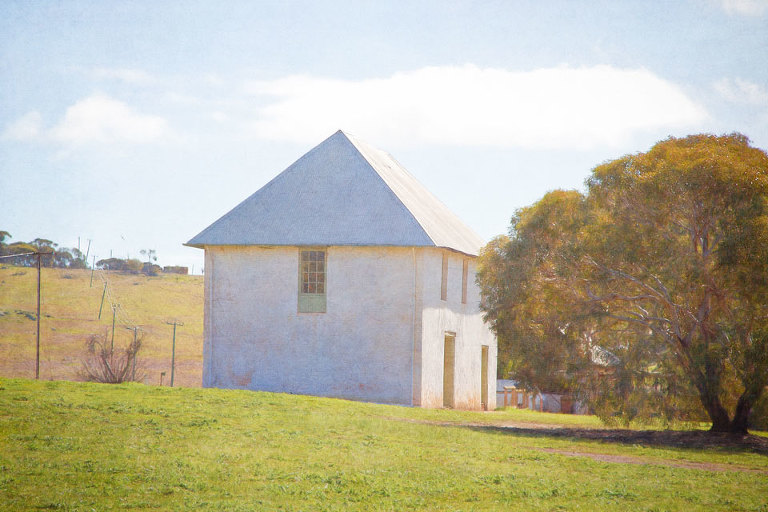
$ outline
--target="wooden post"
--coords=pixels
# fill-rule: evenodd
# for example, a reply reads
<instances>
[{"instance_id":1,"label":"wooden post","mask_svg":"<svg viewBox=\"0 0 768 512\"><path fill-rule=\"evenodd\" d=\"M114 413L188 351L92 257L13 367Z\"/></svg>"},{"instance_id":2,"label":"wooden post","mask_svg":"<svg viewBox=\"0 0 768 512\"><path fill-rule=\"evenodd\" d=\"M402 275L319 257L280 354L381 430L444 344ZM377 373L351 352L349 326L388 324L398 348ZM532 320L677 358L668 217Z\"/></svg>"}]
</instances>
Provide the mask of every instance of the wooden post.
<instances>
[{"instance_id":1,"label":"wooden post","mask_svg":"<svg viewBox=\"0 0 768 512\"><path fill-rule=\"evenodd\" d=\"M173 336L172 353L171 376L170 381L170 385L172 388L174 384L175 368L175 349L176 329L177 325L182 327L184 324L175 320L172 322L168 321L164 323L169 325L173 325Z\"/></svg>"},{"instance_id":2,"label":"wooden post","mask_svg":"<svg viewBox=\"0 0 768 512\"><path fill-rule=\"evenodd\" d=\"M105 280L104 287L101 301L100 308L98 318L100 320L102 312L105 295L107 286L107 282Z\"/></svg>"},{"instance_id":3,"label":"wooden post","mask_svg":"<svg viewBox=\"0 0 768 512\"><path fill-rule=\"evenodd\" d=\"M136 368L136 353L137 331L137 327L134 327L134 335L133 358L132 375L131 380L135 382Z\"/></svg>"},{"instance_id":4,"label":"wooden post","mask_svg":"<svg viewBox=\"0 0 768 512\"><path fill-rule=\"evenodd\" d=\"M40 331L41 309L41 253L37 251L37 315L36 338L36 369L35 378L39 380L40 366Z\"/></svg>"},{"instance_id":5,"label":"wooden post","mask_svg":"<svg viewBox=\"0 0 768 512\"><path fill-rule=\"evenodd\" d=\"M112 304L113 314L112 328L111 345L111 350L113 353L114 349L114 340L115 326L116 310L117 308L115 304Z\"/></svg>"},{"instance_id":6,"label":"wooden post","mask_svg":"<svg viewBox=\"0 0 768 512\"><path fill-rule=\"evenodd\" d=\"M173 334L172 357L172 362L170 382L170 386L172 387L174 386L175 364L175 351L176 327L177 323L174 321L173 328Z\"/></svg>"}]
</instances>

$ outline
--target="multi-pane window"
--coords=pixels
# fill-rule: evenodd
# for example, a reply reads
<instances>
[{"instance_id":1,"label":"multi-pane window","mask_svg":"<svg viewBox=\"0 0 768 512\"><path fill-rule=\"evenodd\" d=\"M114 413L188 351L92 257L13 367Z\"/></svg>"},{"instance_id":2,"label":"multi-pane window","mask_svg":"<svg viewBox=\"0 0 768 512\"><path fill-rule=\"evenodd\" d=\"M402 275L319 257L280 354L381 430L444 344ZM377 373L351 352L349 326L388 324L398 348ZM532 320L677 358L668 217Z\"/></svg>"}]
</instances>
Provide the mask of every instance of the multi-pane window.
<instances>
[{"instance_id":1,"label":"multi-pane window","mask_svg":"<svg viewBox=\"0 0 768 512\"><path fill-rule=\"evenodd\" d=\"M301 251L302 288L302 293L325 294L325 251L311 250L311 251Z\"/></svg>"},{"instance_id":2,"label":"multi-pane window","mask_svg":"<svg viewBox=\"0 0 768 512\"><path fill-rule=\"evenodd\" d=\"M299 287L299 291L298 312L326 312L326 251L313 249L314 250L300 250Z\"/></svg>"}]
</instances>

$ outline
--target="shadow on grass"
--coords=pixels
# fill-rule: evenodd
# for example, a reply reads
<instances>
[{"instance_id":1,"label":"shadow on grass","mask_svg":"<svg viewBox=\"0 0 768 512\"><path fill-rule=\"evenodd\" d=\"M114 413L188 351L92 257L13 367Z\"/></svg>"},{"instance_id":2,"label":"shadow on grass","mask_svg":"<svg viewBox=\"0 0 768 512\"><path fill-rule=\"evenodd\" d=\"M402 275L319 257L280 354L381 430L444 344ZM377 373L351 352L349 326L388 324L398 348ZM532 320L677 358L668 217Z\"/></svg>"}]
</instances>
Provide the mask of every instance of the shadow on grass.
<instances>
[{"instance_id":1,"label":"shadow on grass","mask_svg":"<svg viewBox=\"0 0 768 512\"><path fill-rule=\"evenodd\" d=\"M472 425L463 427L482 432L496 432L510 435L543 438L556 438L578 440L594 440L609 443L663 447L695 449L719 449L734 452L752 452L768 456L768 438L752 435L740 435L699 431L651 430L605 429L590 429L565 427L553 428L530 428L515 426L492 426Z\"/></svg>"}]
</instances>

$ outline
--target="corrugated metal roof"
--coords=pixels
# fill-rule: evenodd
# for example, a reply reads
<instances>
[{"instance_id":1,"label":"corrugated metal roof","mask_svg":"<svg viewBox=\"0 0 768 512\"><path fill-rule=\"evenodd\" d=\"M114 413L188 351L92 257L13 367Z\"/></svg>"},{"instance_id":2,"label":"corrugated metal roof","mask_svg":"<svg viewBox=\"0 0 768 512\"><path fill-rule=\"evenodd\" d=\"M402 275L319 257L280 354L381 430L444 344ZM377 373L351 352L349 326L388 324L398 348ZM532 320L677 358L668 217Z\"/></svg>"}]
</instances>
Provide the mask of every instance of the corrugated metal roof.
<instances>
[{"instance_id":1,"label":"corrugated metal roof","mask_svg":"<svg viewBox=\"0 0 768 512\"><path fill-rule=\"evenodd\" d=\"M207 245L333 245L434 246L450 248L470 255L477 255L484 241L460 220L442 203L389 155L339 130L299 159L267 184L185 244L201 248Z\"/></svg>"}]
</instances>

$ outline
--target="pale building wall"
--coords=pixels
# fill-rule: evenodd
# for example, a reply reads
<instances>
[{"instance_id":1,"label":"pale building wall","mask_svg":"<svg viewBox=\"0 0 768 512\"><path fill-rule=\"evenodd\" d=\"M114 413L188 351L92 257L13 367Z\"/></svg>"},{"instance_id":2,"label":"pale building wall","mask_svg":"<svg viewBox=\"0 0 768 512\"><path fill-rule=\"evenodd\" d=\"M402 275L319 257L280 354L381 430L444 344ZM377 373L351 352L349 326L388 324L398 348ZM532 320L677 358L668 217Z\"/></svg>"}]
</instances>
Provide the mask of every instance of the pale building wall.
<instances>
[{"instance_id":1,"label":"pale building wall","mask_svg":"<svg viewBox=\"0 0 768 512\"><path fill-rule=\"evenodd\" d=\"M454 407L461 409L481 409L481 375L482 345L488 346L488 375L487 384L488 410L494 410L496 401L496 370L497 346L495 337L483 321L480 309L480 291L475 281L477 259L452 251L428 248L420 250L423 268L422 277L422 330L421 405L425 407L443 407L443 373L445 337L446 333L455 333ZM445 301L441 300L442 254L448 255L447 296ZM462 266L464 260L468 260L467 301L462 304Z\"/></svg>"},{"instance_id":2,"label":"pale building wall","mask_svg":"<svg viewBox=\"0 0 768 512\"><path fill-rule=\"evenodd\" d=\"M376 402L433 407L443 406L443 349L445 332L456 333L455 408L480 409L481 345L489 345L488 408L495 408L496 339L484 324L479 309L479 290L475 282L475 259L456 252L430 248L374 247L327 247L327 313L298 313L298 247L217 246L205 248L204 387L239 388L349 398ZM449 255L447 302L440 299L442 253ZM467 304L461 304L462 260L469 260Z\"/></svg>"},{"instance_id":3,"label":"pale building wall","mask_svg":"<svg viewBox=\"0 0 768 512\"><path fill-rule=\"evenodd\" d=\"M297 313L299 248L295 247L206 247L206 308L203 385L207 387L239 388L341 397L387 403L412 404L414 333L414 251L410 248L327 247L327 313Z\"/></svg>"}]
</instances>

